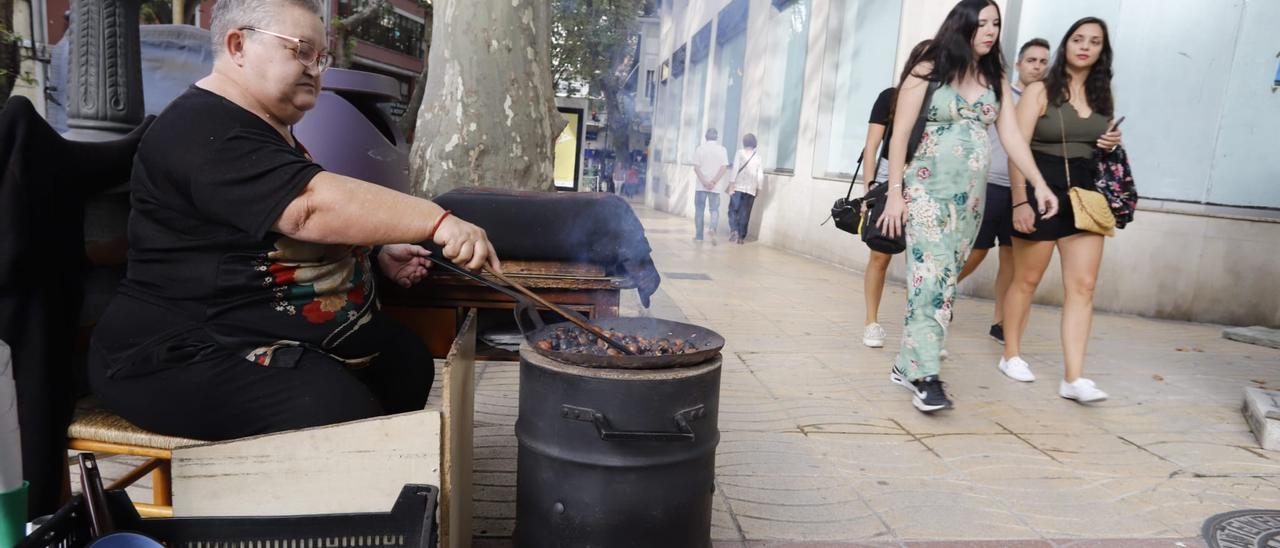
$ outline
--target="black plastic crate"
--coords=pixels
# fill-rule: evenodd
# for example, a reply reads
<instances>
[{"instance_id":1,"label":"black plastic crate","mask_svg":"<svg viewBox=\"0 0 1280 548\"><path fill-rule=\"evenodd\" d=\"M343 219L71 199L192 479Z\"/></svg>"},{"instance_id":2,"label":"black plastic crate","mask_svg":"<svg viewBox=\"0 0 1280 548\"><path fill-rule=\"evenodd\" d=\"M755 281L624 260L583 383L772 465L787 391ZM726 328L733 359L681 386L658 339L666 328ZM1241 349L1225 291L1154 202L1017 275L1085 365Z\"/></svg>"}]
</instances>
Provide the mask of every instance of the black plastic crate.
<instances>
[{"instance_id":1,"label":"black plastic crate","mask_svg":"<svg viewBox=\"0 0 1280 548\"><path fill-rule=\"evenodd\" d=\"M271 547L325 547L329 546L435 548L437 542L436 511L439 489L429 485L407 484L403 488L390 513L336 514L299 516L158 518L142 519L133 507L128 495L122 490L106 492L108 503L118 530L143 533L162 542L171 548L210 548L250 546ZM16 548L79 548L87 545L89 538L89 518L82 497L76 496L48 521L19 544Z\"/></svg>"}]
</instances>

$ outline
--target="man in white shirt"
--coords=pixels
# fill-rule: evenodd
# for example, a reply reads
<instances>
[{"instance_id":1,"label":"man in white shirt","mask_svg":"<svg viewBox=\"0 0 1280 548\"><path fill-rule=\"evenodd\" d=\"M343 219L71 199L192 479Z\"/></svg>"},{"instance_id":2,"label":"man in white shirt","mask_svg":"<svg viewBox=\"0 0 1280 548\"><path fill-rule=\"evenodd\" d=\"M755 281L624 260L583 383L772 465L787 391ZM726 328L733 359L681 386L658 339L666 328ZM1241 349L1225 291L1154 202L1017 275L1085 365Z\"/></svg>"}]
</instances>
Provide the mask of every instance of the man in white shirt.
<instances>
[{"instance_id":1,"label":"man in white shirt","mask_svg":"<svg viewBox=\"0 0 1280 548\"><path fill-rule=\"evenodd\" d=\"M704 206L710 210L710 230L712 245L716 244L716 231L718 226L720 193L724 192L727 185L726 173L729 165L727 150L717 142L718 134L716 128L709 128L705 133L706 140L694 151L694 170L697 180L695 191L695 223L696 231L695 242L703 242Z\"/></svg>"},{"instance_id":2,"label":"man in white shirt","mask_svg":"<svg viewBox=\"0 0 1280 548\"><path fill-rule=\"evenodd\" d=\"M994 125L990 127L991 158L984 216L972 250L959 276L961 281L978 268L992 247L999 246L999 265L995 287L995 303L994 322L989 331L989 335L1000 343L1004 343L1002 314L1004 296L1012 282L1013 270L1011 197L1008 156L995 133ZM1015 103L1020 97L1022 92L1028 85L1044 78L1049 61L1050 44L1042 38L1034 38L1021 46L1015 67L1018 78L1011 86Z\"/></svg>"}]
</instances>

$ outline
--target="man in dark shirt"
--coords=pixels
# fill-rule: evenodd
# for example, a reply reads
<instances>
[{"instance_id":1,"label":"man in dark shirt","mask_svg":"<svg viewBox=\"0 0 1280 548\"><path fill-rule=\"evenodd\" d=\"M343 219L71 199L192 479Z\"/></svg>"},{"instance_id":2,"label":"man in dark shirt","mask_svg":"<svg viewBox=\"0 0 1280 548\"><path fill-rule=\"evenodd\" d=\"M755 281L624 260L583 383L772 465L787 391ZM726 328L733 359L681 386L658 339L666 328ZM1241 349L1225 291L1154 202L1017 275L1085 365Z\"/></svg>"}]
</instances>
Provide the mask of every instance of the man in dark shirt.
<instances>
[{"instance_id":1,"label":"man in dark shirt","mask_svg":"<svg viewBox=\"0 0 1280 548\"><path fill-rule=\"evenodd\" d=\"M322 170L290 130L317 101L321 74L330 62L321 8L315 0L220 0L211 19L215 53L214 71L178 98L159 116L139 145L131 181L130 252L127 278L97 328L91 346L90 381L96 396L111 410L141 427L163 434L217 440L338 422L423 408L433 377L433 361L420 340L380 312L377 291L380 276L408 286L426 276L426 249L401 242L434 241L449 260L472 269L500 266L484 231L453 216L432 202Z\"/></svg>"}]
</instances>

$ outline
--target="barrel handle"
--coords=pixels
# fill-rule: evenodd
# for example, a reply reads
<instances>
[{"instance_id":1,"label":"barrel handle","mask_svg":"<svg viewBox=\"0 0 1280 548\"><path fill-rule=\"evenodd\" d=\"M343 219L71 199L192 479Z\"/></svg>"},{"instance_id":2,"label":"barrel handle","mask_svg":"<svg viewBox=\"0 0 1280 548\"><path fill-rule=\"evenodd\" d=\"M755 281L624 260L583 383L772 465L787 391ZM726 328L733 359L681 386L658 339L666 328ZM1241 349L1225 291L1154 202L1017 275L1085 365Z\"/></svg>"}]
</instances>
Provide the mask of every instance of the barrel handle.
<instances>
[{"instance_id":1,"label":"barrel handle","mask_svg":"<svg viewBox=\"0 0 1280 548\"><path fill-rule=\"evenodd\" d=\"M705 405L701 405L678 412L673 416L678 432L621 431L613 429L607 417L602 413L592 409L564 404L561 408L561 414L564 419L592 422L595 426L602 440L607 441L648 441L671 442L694 442L695 435L689 423L702 418L706 415Z\"/></svg>"}]
</instances>

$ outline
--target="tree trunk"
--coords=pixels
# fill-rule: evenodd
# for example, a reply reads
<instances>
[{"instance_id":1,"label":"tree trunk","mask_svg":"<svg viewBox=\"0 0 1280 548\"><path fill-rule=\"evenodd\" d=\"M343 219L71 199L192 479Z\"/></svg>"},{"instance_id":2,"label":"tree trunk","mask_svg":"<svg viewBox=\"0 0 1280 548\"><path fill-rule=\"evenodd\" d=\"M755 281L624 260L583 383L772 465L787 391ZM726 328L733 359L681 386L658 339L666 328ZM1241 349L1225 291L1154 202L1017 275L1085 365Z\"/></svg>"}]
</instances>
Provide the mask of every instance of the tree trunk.
<instances>
[{"instance_id":1,"label":"tree trunk","mask_svg":"<svg viewBox=\"0 0 1280 548\"><path fill-rule=\"evenodd\" d=\"M553 130L563 127L563 119L555 110L549 55L550 8L546 0L435 0L433 38L428 63L432 68L425 84L423 106L420 111L410 158L412 193L431 198L456 187L485 186L531 190L553 190Z\"/></svg>"},{"instance_id":2,"label":"tree trunk","mask_svg":"<svg viewBox=\"0 0 1280 548\"><path fill-rule=\"evenodd\" d=\"M608 133L610 141L610 149L615 153L615 162L626 164L630 149L630 120L622 103L623 98L621 88L626 82L613 82L608 78L597 79L592 87L601 90L606 107Z\"/></svg>"}]
</instances>

